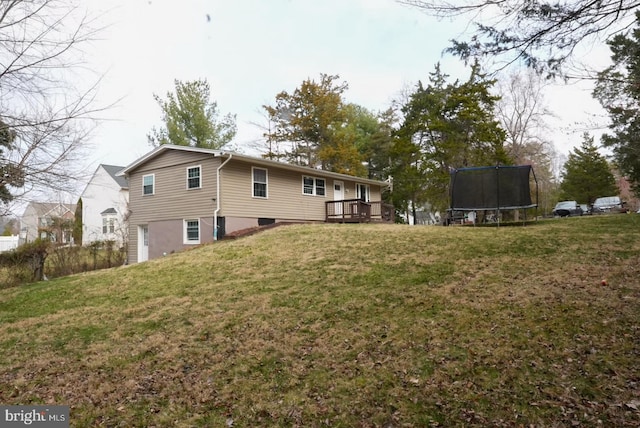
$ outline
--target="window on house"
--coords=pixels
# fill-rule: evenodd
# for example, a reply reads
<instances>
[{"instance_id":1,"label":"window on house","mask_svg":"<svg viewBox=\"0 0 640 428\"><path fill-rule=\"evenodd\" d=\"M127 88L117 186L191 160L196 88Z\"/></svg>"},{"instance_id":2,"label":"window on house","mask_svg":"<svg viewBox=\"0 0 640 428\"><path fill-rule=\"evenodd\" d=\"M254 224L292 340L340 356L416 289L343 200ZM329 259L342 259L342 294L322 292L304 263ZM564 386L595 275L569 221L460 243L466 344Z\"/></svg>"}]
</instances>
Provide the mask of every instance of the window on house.
<instances>
[{"instance_id":1,"label":"window on house","mask_svg":"<svg viewBox=\"0 0 640 428\"><path fill-rule=\"evenodd\" d=\"M194 189L201 188L201 166L191 167L187 168L187 189Z\"/></svg>"},{"instance_id":2,"label":"window on house","mask_svg":"<svg viewBox=\"0 0 640 428\"><path fill-rule=\"evenodd\" d=\"M325 179L311 177L307 176L303 176L303 194L308 195L325 196L326 183Z\"/></svg>"},{"instance_id":3,"label":"window on house","mask_svg":"<svg viewBox=\"0 0 640 428\"><path fill-rule=\"evenodd\" d=\"M314 179L310 177L303 177L303 193L309 195L313 195L314 193Z\"/></svg>"},{"instance_id":4,"label":"window on house","mask_svg":"<svg viewBox=\"0 0 640 428\"><path fill-rule=\"evenodd\" d=\"M199 219L189 219L184 221L184 244L200 244L200 224Z\"/></svg>"},{"instance_id":5,"label":"window on house","mask_svg":"<svg viewBox=\"0 0 640 428\"><path fill-rule=\"evenodd\" d=\"M368 185L362 184L356 184L356 198L361 200L365 202L370 202L370 188Z\"/></svg>"},{"instance_id":6,"label":"window on house","mask_svg":"<svg viewBox=\"0 0 640 428\"><path fill-rule=\"evenodd\" d=\"M115 228L116 220L114 216L103 216L102 219L102 233L105 234L109 233L113 233L115 232Z\"/></svg>"},{"instance_id":7,"label":"window on house","mask_svg":"<svg viewBox=\"0 0 640 428\"><path fill-rule=\"evenodd\" d=\"M253 197L258 197L267 198L267 170L259 168L252 168L253 184Z\"/></svg>"},{"instance_id":8,"label":"window on house","mask_svg":"<svg viewBox=\"0 0 640 428\"><path fill-rule=\"evenodd\" d=\"M151 175L144 175L143 178L143 195L153 195L154 193L154 184L155 178L154 174L149 174Z\"/></svg>"}]
</instances>

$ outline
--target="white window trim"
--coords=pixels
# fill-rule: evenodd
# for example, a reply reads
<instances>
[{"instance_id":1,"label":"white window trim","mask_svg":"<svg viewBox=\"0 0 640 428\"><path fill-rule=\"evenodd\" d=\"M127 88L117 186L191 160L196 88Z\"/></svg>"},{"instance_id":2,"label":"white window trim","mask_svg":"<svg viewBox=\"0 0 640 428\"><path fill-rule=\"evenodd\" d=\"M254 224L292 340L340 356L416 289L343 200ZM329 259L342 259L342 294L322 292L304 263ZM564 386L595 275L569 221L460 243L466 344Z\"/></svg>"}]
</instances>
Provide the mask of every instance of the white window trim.
<instances>
[{"instance_id":1,"label":"white window trim","mask_svg":"<svg viewBox=\"0 0 640 428\"><path fill-rule=\"evenodd\" d=\"M306 175L302 175L302 187L301 191L303 196L314 196L321 197L325 198L327 194L327 179L322 177L317 177ZM305 182L304 184L305 179L312 179L313 181L312 193L305 193ZM317 195L317 180L321 180L324 181L324 195Z\"/></svg>"},{"instance_id":2,"label":"white window trim","mask_svg":"<svg viewBox=\"0 0 640 428\"><path fill-rule=\"evenodd\" d=\"M364 186L366 188L365 195L365 201L363 202L370 202L371 192L370 185L362 183L356 183L356 197L357 199L361 199L360 190L361 186Z\"/></svg>"},{"instance_id":3,"label":"white window trim","mask_svg":"<svg viewBox=\"0 0 640 428\"><path fill-rule=\"evenodd\" d=\"M200 244L201 238L201 226L200 219L198 218L196 219L184 219L183 222L183 243L186 245L196 245ZM188 237L187 229L188 225L188 222L197 222L198 224L198 239L196 240L189 240Z\"/></svg>"},{"instance_id":4,"label":"white window trim","mask_svg":"<svg viewBox=\"0 0 640 428\"><path fill-rule=\"evenodd\" d=\"M251 170L251 194L252 198L263 199L268 199L269 191L269 178L268 169L264 168L256 167L252 167ZM265 171L265 183L258 183L261 184L265 184L265 188L266 192L265 196L256 196L254 192L254 185L256 182L254 179L254 171L256 170L261 170Z\"/></svg>"},{"instance_id":5,"label":"white window trim","mask_svg":"<svg viewBox=\"0 0 640 428\"><path fill-rule=\"evenodd\" d=\"M155 194L155 174L147 174L142 176L142 195L145 196L150 196ZM145 194L144 190L145 186L144 181L146 177L152 177L152 192L147 194Z\"/></svg>"},{"instance_id":6,"label":"white window trim","mask_svg":"<svg viewBox=\"0 0 640 428\"><path fill-rule=\"evenodd\" d=\"M194 165L186 167L186 189L188 190L192 190L201 189L202 187L202 166L200 165ZM190 179L189 175L189 171L190 169L194 169L196 168L200 169L199 170L199 178L198 176L199 183L197 187L189 187L189 179Z\"/></svg>"},{"instance_id":7,"label":"white window trim","mask_svg":"<svg viewBox=\"0 0 640 428\"><path fill-rule=\"evenodd\" d=\"M102 234L107 235L113 234L116 232L118 224L117 217L115 214L105 214L107 215L102 215L102 222L103 220L102 229ZM110 232L110 229L112 225L114 230ZM105 227L105 221L106 223L106 232L104 231Z\"/></svg>"}]
</instances>

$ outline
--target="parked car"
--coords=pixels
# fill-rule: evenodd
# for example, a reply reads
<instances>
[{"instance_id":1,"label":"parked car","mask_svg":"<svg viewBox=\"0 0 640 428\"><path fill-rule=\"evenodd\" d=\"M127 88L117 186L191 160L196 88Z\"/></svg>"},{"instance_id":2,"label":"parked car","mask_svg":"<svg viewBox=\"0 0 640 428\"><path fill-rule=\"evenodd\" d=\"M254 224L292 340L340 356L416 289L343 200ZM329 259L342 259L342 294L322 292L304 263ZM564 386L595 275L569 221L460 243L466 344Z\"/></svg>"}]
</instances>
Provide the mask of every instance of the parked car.
<instances>
[{"instance_id":1,"label":"parked car","mask_svg":"<svg viewBox=\"0 0 640 428\"><path fill-rule=\"evenodd\" d=\"M628 210L624 207L625 203L617 196L612 196L608 197L600 197L595 200L591 211L595 214L609 213L613 212L624 213Z\"/></svg>"},{"instance_id":2,"label":"parked car","mask_svg":"<svg viewBox=\"0 0 640 428\"><path fill-rule=\"evenodd\" d=\"M585 214L591 214L591 212L587 204L580 204L580 208L582 209L584 215Z\"/></svg>"},{"instance_id":3,"label":"parked car","mask_svg":"<svg viewBox=\"0 0 640 428\"><path fill-rule=\"evenodd\" d=\"M555 216L563 217L572 216L579 216L583 215L583 211L579 204L575 201L562 201L557 203L552 213Z\"/></svg>"}]
</instances>

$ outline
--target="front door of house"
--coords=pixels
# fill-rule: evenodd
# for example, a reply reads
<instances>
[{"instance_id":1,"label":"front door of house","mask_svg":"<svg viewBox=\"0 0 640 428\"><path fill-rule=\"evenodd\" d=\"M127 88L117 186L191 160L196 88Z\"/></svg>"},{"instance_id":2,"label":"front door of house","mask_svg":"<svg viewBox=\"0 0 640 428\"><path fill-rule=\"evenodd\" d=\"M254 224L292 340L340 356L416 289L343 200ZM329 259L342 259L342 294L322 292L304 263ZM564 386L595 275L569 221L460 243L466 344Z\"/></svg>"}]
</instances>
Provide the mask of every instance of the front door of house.
<instances>
[{"instance_id":1,"label":"front door of house","mask_svg":"<svg viewBox=\"0 0 640 428\"><path fill-rule=\"evenodd\" d=\"M344 200L344 183L341 181L334 181L334 190L333 201L340 201ZM334 213L337 215L343 215L343 203L334 203Z\"/></svg>"},{"instance_id":2,"label":"front door of house","mask_svg":"<svg viewBox=\"0 0 640 428\"><path fill-rule=\"evenodd\" d=\"M138 262L143 262L149 260L149 232L148 225L139 225L138 241L139 245L138 254Z\"/></svg>"}]
</instances>

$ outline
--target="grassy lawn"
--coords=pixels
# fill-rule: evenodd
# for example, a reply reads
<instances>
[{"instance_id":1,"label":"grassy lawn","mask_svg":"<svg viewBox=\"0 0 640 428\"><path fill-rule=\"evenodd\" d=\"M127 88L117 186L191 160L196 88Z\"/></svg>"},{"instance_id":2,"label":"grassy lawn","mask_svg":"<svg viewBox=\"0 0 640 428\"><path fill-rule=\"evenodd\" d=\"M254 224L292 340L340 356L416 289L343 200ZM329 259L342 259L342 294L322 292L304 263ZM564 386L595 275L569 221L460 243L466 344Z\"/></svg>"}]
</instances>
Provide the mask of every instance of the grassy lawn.
<instances>
[{"instance_id":1,"label":"grassy lawn","mask_svg":"<svg viewBox=\"0 0 640 428\"><path fill-rule=\"evenodd\" d=\"M579 426L634 427L640 425L640 214L551 219L521 227L413 227L397 225L298 225L278 228L235 241L225 241L146 263L57 279L48 282L0 291L0 404L54 403L71 405L71 426L145 427L284 426L324 427Z\"/></svg>"}]
</instances>

